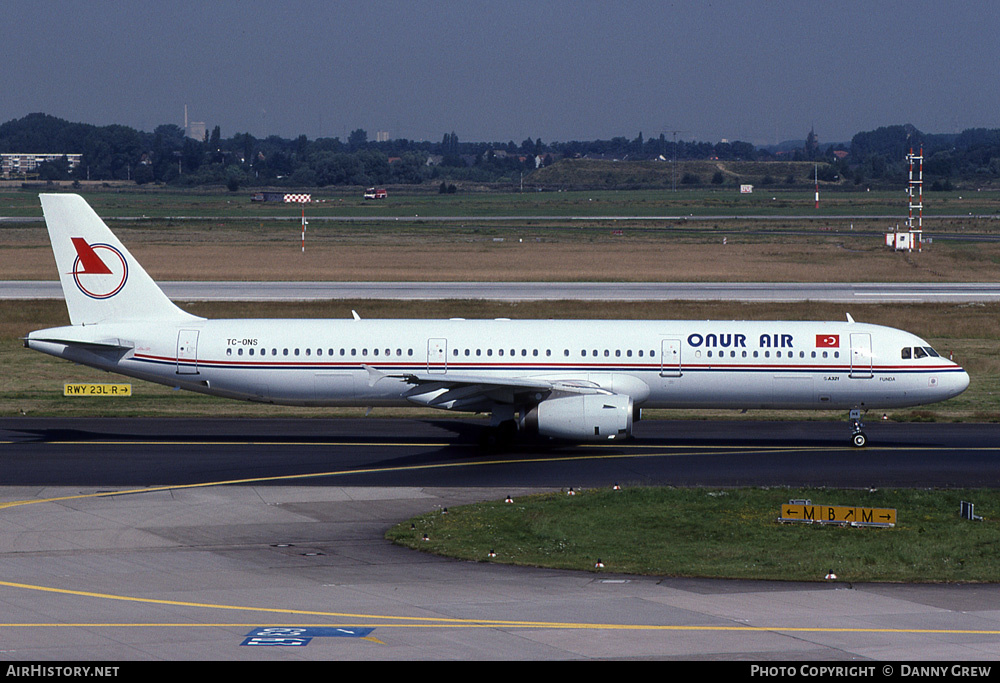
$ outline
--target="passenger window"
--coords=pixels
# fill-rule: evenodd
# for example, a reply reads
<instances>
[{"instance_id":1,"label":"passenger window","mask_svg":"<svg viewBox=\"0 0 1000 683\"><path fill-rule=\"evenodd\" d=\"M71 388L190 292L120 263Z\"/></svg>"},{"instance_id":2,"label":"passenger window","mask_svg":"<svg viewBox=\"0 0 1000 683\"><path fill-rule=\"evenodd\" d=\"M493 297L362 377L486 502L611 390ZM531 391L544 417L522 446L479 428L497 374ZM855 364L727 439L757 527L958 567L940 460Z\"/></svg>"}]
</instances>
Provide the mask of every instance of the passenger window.
<instances>
[{"instance_id":1,"label":"passenger window","mask_svg":"<svg viewBox=\"0 0 1000 683\"><path fill-rule=\"evenodd\" d=\"M226 353L227 356L231 356L232 354L232 348L227 348Z\"/></svg>"}]
</instances>

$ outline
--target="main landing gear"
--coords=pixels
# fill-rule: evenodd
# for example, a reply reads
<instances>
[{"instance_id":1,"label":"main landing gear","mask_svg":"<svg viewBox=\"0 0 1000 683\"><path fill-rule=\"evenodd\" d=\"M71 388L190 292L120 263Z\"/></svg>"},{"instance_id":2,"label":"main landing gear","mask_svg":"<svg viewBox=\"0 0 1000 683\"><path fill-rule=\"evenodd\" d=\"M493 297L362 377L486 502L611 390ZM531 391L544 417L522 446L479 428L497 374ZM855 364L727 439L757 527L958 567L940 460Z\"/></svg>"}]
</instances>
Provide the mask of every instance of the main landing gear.
<instances>
[{"instance_id":1,"label":"main landing gear","mask_svg":"<svg viewBox=\"0 0 1000 683\"><path fill-rule=\"evenodd\" d=\"M867 436L863 430L864 425L862 421L862 411L858 408L850 410L850 419L852 426L851 445L856 448L864 448L867 444Z\"/></svg>"},{"instance_id":2,"label":"main landing gear","mask_svg":"<svg viewBox=\"0 0 1000 683\"><path fill-rule=\"evenodd\" d=\"M500 449L507 448L514 444L518 433L517 423L513 420L505 420L494 426L485 427L480 435L479 442L480 446L486 449Z\"/></svg>"}]
</instances>

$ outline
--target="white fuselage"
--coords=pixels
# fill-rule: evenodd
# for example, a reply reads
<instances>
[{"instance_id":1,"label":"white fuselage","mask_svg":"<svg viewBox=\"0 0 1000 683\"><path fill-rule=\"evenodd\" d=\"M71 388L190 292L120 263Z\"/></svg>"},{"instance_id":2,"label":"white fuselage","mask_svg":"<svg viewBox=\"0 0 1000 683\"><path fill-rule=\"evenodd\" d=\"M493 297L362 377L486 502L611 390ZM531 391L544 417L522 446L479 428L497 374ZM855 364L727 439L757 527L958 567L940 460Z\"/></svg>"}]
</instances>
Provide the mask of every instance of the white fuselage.
<instances>
[{"instance_id":1,"label":"white fuselage","mask_svg":"<svg viewBox=\"0 0 1000 683\"><path fill-rule=\"evenodd\" d=\"M862 409L919 405L951 398L967 388L969 375L912 334L891 328L848 322L773 322L530 320L260 320L206 320L181 310L168 298L88 203L77 194L39 195L72 325L33 332L24 341L28 347L79 363L193 391L239 399L295 405L338 406L419 405L449 410L489 413L498 438L505 442L515 430L560 439L597 440L629 438L639 408L708 408L851 409L856 448L867 443L859 420Z\"/></svg>"},{"instance_id":2,"label":"white fuselage","mask_svg":"<svg viewBox=\"0 0 1000 683\"><path fill-rule=\"evenodd\" d=\"M482 406L452 401L439 406L425 384L418 393L405 375L439 376L442 382L468 377L497 380L540 379L591 383L613 393L626 395L642 408L832 409L905 407L944 400L960 393L968 386L968 374L956 364L933 353L926 342L905 331L856 322L774 322L546 320L195 320L180 322L111 323L50 329L31 333L25 342L30 348L125 375L214 395L282 404L339 406L424 405L465 410L486 410L503 396L484 397Z\"/></svg>"}]
</instances>

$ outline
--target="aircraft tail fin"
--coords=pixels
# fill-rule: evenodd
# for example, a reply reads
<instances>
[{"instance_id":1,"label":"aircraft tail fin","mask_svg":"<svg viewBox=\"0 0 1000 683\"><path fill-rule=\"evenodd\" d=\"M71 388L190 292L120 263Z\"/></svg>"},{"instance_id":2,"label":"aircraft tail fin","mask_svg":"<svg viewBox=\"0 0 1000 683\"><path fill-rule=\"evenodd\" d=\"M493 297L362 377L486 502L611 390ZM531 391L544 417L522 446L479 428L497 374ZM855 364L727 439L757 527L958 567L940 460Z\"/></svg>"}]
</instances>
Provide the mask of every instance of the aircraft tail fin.
<instances>
[{"instance_id":1,"label":"aircraft tail fin","mask_svg":"<svg viewBox=\"0 0 1000 683\"><path fill-rule=\"evenodd\" d=\"M177 307L163 292L86 201L77 194L41 194L40 199L71 322L75 325L128 321L194 320L198 318Z\"/></svg>"}]
</instances>

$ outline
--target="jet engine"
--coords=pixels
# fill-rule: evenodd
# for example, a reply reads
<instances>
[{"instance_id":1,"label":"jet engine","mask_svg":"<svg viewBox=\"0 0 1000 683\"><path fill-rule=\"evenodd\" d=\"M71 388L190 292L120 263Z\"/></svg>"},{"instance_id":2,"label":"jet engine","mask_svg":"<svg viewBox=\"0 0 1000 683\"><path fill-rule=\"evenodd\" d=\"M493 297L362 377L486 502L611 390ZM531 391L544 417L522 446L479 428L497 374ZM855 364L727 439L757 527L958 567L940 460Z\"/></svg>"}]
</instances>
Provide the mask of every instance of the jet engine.
<instances>
[{"instance_id":1,"label":"jet engine","mask_svg":"<svg viewBox=\"0 0 1000 683\"><path fill-rule=\"evenodd\" d=\"M635 409L632 397L620 394L593 393L568 395L544 400L522 415L520 422L521 431L549 437L578 441L594 441L626 438L631 436Z\"/></svg>"}]
</instances>

